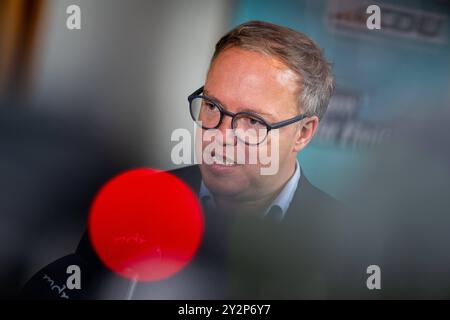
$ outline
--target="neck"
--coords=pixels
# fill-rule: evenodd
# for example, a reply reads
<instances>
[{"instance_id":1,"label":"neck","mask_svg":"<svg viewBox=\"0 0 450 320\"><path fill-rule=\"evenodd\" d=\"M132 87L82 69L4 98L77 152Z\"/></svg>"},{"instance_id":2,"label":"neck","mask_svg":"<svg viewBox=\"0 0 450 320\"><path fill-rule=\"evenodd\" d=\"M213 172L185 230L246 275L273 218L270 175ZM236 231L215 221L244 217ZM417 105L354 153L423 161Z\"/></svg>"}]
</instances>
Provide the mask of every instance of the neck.
<instances>
[{"instance_id":1,"label":"neck","mask_svg":"<svg viewBox=\"0 0 450 320\"><path fill-rule=\"evenodd\" d=\"M215 199L217 207L226 212L234 213L235 212L256 213L260 213L270 205L280 191L281 189L276 191L258 198L252 199L238 200L233 197L219 196L215 196Z\"/></svg>"}]
</instances>

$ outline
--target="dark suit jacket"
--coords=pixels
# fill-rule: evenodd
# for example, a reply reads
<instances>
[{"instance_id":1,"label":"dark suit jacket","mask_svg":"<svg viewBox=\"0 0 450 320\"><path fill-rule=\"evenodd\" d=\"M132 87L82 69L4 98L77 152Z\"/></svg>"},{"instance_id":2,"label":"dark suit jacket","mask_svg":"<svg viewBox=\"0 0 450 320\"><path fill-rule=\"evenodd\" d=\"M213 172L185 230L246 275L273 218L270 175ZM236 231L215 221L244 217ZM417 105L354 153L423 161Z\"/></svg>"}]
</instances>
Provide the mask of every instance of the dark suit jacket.
<instances>
[{"instance_id":1,"label":"dark suit jacket","mask_svg":"<svg viewBox=\"0 0 450 320\"><path fill-rule=\"evenodd\" d=\"M23 290L23 297L58 298L57 290L49 291L47 283L43 284L43 274L52 275L62 283L66 277L65 270L67 265L76 263L81 266L83 289L76 292L70 292L72 298L92 298L175 299L258 298L293 299L316 298L320 299L337 298L365 298L376 297L376 293L367 289L366 282L367 277L366 268L371 264L373 257L373 248L366 240L371 238L358 216L345 209L340 203L311 184L303 172L299 184L287 213L282 221L249 217L244 214L230 223L225 217L211 213L205 213L205 234L202 245L193 261L183 270L169 279L155 283L139 283L135 285L109 272L99 260L91 247L88 237L84 235L75 253L50 264L33 277ZM197 194L200 188L201 176L198 165L170 171L183 181Z\"/></svg>"}]
</instances>

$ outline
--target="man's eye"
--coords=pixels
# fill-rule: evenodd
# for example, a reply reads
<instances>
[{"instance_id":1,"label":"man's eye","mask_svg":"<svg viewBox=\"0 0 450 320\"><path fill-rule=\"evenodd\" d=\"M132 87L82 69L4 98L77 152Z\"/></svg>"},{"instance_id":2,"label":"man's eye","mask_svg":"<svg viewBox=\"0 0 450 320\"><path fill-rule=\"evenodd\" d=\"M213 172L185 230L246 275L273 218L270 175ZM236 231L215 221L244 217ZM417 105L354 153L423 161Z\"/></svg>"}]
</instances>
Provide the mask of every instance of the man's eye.
<instances>
[{"instance_id":1,"label":"man's eye","mask_svg":"<svg viewBox=\"0 0 450 320\"><path fill-rule=\"evenodd\" d=\"M262 124L259 120L252 118L248 118L247 120L247 124L252 127L258 127L262 126Z\"/></svg>"},{"instance_id":2,"label":"man's eye","mask_svg":"<svg viewBox=\"0 0 450 320\"><path fill-rule=\"evenodd\" d=\"M208 111L215 111L216 107L214 105L210 103L207 103L205 104Z\"/></svg>"}]
</instances>

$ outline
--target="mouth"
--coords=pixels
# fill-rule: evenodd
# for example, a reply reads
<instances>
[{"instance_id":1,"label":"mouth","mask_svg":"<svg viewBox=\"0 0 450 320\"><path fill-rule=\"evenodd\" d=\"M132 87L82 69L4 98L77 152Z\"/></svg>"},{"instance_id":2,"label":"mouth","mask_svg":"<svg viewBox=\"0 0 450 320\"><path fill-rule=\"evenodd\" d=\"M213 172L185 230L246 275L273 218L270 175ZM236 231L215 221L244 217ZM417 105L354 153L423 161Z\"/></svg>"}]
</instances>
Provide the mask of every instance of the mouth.
<instances>
[{"instance_id":1,"label":"mouth","mask_svg":"<svg viewBox=\"0 0 450 320\"><path fill-rule=\"evenodd\" d=\"M211 155L212 156L214 160L214 164L222 165L227 166L231 166L236 165L236 162L230 159L223 155L218 154L213 151Z\"/></svg>"},{"instance_id":2,"label":"mouth","mask_svg":"<svg viewBox=\"0 0 450 320\"><path fill-rule=\"evenodd\" d=\"M212 165L209 166L215 169L227 169L236 167L239 165L233 160L228 158L224 155L222 155L212 150L211 155L214 161Z\"/></svg>"}]
</instances>

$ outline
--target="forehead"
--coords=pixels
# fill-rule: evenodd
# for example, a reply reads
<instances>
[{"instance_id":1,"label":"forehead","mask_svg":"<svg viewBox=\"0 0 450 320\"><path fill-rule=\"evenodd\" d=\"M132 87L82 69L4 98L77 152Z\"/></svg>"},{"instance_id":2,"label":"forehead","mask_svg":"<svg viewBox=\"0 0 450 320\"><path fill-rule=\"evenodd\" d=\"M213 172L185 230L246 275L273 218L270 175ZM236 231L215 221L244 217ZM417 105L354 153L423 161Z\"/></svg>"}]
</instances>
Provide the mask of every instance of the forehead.
<instances>
[{"instance_id":1,"label":"forehead","mask_svg":"<svg viewBox=\"0 0 450 320\"><path fill-rule=\"evenodd\" d=\"M218 99L224 104L233 108L233 111L240 111L237 109L250 109L256 112L273 114L274 116L290 114L294 115L297 109L297 99L299 91L299 81L298 76L283 63L274 57L257 52L238 48L229 48L219 54L211 66L208 74L205 86L206 91Z\"/></svg>"}]
</instances>

